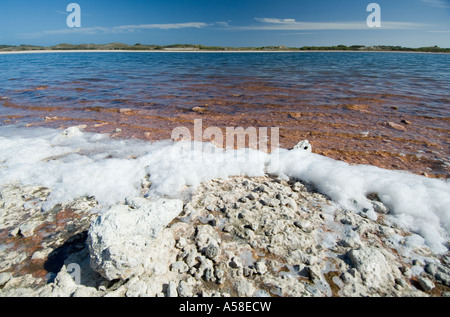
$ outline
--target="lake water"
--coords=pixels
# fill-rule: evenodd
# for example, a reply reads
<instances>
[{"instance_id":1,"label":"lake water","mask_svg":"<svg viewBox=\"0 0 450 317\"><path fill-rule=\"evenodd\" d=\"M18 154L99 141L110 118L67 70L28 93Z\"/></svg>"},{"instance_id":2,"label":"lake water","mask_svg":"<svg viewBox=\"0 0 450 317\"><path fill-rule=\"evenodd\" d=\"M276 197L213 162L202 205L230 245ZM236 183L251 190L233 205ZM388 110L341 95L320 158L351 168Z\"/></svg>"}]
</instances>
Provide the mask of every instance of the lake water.
<instances>
[{"instance_id":1,"label":"lake water","mask_svg":"<svg viewBox=\"0 0 450 317\"><path fill-rule=\"evenodd\" d=\"M281 146L289 147L304 139L310 139L315 152L354 163L372 164L387 168L402 169L438 177L448 177L450 161L450 54L364 53L348 52L236 53L102 52L85 53L81 52L65 53L20 54L0 55L0 124L20 123L56 127L85 124L87 130L114 133L114 137L134 137L152 140L170 138L172 129L180 125L192 128L194 118L202 118L205 126L279 127Z\"/></svg>"}]
</instances>

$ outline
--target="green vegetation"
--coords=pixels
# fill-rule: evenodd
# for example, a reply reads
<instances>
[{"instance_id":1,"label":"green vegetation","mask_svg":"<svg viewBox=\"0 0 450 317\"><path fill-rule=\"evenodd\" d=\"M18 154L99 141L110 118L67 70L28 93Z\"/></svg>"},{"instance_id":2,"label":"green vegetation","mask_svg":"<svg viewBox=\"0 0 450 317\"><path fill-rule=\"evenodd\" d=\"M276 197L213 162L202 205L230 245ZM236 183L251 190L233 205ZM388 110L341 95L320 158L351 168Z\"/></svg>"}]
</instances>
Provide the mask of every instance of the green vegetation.
<instances>
[{"instance_id":1,"label":"green vegetation","mask_svg":"<svg viewBox=\"0 0 450 317\"><path fill-rule=\"evenodd\" d=\"M370 46L368 47L360 45L347 46L343 45L339 45L337 46L322 47L310 46L305 46L298 49L304 51L380 51L403 52L425 52L446 53L450 53L450 48L441 48L437 46L430 47L410 48L398 46L386 46L382 45L378 46Z\"/></svg>"},{"instance_id":2,"label":"green vegetation","mask_svg":"<svg viewBox=\"0 0 450 317\"><path fill-rule=\"evenodd\" d=\"M227 47L211 46L188 44L176 44L163 46L157 45L146 45L139 43L131 45L120 43L98 44L69 44L64 43L48 47L29 45L21 45L17 46L7 45L0 45L0 51L34 51L71 50L128 50L151 51L294 51L366 51L409 52L422 52L445 53L450 53L450 48L442 48L435 46L430 47L410 48L398 46L384 46L386 45L372 46L355 45L349 46L344 45L330 46L305 46L296 48L294 47L276 46L254 47Z\"/></svg>"}]
</instances>

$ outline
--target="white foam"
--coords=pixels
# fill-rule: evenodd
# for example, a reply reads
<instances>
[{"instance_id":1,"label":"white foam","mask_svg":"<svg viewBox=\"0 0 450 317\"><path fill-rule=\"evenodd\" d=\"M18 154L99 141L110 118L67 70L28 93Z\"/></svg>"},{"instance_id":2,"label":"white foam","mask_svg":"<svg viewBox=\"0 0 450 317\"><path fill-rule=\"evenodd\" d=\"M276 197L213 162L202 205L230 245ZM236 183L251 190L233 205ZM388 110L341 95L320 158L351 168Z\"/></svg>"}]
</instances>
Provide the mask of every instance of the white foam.
<instances>
[{"instance_id":1,"label":"white foam","mask_svg":"<svg viewBox=\"0 0 450 317\"><path fill-rule=\"evenodd\" d=\"M137 140L114 140L105 135L83 132L73 128L65 133L60 130L9 126L0 128L0 186L15 182L49 187L53 190L47 201L47 207L85 195L95 196L99 204L108 205L123 201L125 197L141 195L141 182L148 173L152 183L150 195L183 198L204 181L238 175L262 176L268 173L284 177L294 177L313 184L321 192L327 195L340 206L358 212L364 211L368 217L375 219L376 215L370 202L365 196L375 192L391 211L390 221L421 235L435 252L445 252L450 229L450 184L441 180L432 179L403 172L393 171L365 165L351 165L299 149L289 151L282 148L270 154L248 149L225 151L206 143L161 141L153 143Z\"/></svg>"}]
</instances>

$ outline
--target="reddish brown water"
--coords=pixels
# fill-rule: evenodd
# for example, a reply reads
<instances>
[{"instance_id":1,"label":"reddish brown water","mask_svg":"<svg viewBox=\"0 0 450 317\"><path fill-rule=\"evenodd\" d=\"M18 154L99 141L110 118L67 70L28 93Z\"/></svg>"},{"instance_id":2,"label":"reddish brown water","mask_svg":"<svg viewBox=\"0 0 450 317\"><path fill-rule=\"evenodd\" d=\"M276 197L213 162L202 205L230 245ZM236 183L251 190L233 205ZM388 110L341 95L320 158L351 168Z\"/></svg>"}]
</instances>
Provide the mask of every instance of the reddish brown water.
<instances>
[{"instance_id":1,"label":"reddish brown water","mask_svg":"<svg viewBox=\"0 0 450 317\"><path fill-rule=\"evenodd\" d=\"M0 92L0 123L7 124L21 122L29 125L59 128L83 124L87 131L109 133L115 138L138 138L152 140L170 139L173 128L183 126L193 130L194 119L203 119L203 129L213 126L221 128L225 132L225 127L280 127L280 146L288 148L306 138L312 143L314 152L351 163L376 165L383 168L406 170L427 176L448 178L450 174L450 94L450 57L446 55L382 54L267 54L148 54L142 53L104 54L75 53L12 58L8 63L19 66L9 69Z\"/></svg>"}]
</instances>

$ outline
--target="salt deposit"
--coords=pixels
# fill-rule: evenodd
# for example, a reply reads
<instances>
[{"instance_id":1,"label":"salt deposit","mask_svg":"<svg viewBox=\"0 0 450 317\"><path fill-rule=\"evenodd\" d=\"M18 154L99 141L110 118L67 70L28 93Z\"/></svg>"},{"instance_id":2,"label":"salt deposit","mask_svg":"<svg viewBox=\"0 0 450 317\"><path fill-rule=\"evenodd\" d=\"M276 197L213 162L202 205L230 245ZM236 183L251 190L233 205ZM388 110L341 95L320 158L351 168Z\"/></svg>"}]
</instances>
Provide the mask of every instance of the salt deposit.
<instances>
[{"instance_id":1,"label":"salt deposit","mask_svg":"<svg viewBox=\"0 0 450 317\"><path fill-rule=\"evenodd\" d=\"M139 196L143 194L142 182L146 180L151 182L150 196L188 199L199 184L209 180L237 175L258 176L270 174L285 178L296 178L315 186L319 192L328 196L340 206L375 220L378 215L367 195L375 195L389 209L388 220L399 226L420 234L425 240L426 244L437 253L445 253L450 231L450 183L398 171L392 171L364 165L351 165L300 149L287 150L281 149L270 154L247 149L224 151L206 143L197 144L184 141L176 143L169 141L151 143L137 140L114 140L105 135L83 132L75 126L65 131L49 129L8 126L0 128L0 186L16 183L27 185L44 186L51 189L51 194L41 208L48 210L56 204L84 196L94 196L103 208L124 201L126 197Z\"/></svg>"}]
</instances>

